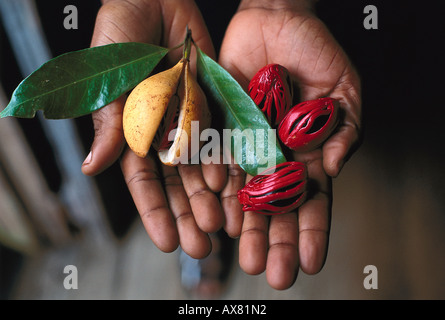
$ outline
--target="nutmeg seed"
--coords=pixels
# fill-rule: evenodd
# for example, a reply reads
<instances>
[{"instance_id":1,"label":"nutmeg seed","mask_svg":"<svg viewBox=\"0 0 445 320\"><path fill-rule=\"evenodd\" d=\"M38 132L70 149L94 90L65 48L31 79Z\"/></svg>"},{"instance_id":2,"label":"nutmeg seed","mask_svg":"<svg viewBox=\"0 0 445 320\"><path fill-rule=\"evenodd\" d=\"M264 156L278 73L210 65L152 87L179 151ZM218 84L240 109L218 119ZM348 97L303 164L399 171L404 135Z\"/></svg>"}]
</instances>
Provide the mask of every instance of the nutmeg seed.
<instances>
[{"instance_id":1,"label":"nutmeg seed","mask_svg":"<svg viewBox=\"0 0 445 320\"><path fill-rule=\"evenodd\" d=\"M301 162L291 161L276 166L266 170L253 178L238 192L237 196L239 201L243 206L242 211L252 211L263 214L270 215L280 214L289 212L297 208L304 202L306 197L307 177L307 169L305 164Z\"/></svg>"},{"instance_id":2,"label":"nutmeg seed","mask_svg":"<svg viewBox=\"0 0 445 320\"><path fill-rule=\"evenodd\" d=\"M262 110L272 127L276 127L281 121L292 106L293 92L293 88L288 70L284 67L278 64L268 64L259 70L251 80L248 87L248 93L258 107Z\"/></svg>"},{"instance_id":3,"label":"nutmeg seed","mask_svg":"<svg viewBox=\"0 0 445 320\"><path fill-rule=\"evenodd\" d=\"M303 102L293 107L281 122L278 128L278 134L281 141L289 148L298 152L307 152L315 149L321 145L330 135L338 124L338 101L328 97Z\"/></svg>"}]
</instances>

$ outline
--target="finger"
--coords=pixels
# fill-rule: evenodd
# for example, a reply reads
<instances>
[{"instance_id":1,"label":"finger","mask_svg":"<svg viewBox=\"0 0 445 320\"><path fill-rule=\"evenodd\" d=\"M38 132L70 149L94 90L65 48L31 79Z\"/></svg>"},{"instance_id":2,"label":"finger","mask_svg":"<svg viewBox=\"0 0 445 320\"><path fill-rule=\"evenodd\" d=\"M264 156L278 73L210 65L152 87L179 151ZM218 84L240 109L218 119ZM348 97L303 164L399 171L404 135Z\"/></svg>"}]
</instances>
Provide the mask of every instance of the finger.
<instances>
[{"instance_id":1,"label":"finger","mask_svg":"<svg viewBox=\"0 0 445 320\"><path fill-rule=\"evenodd\" d=\"M292 286L296 279L299 267L299 249L298 218L296 213L288 213L271 217L269 233L269 249L267 257L266 274L267 280L270 286L278 290L283 290Z\"/></svg>"},{"instance_id":2,"label":"finger","mask_svg":"<svg viewBox=\"0 0 445 320\"><path fill-rule=\"evenodd\" d=\"M178 170L174 167L166 166L162 166L162 170L165 189L171 212L175 218L181 247L183 251L193 258L200 259L208 255L211 249L211 243L208 235L199 229L192 212L188 198L183 186L181 178L178 173Z\"/></svg>"},{"instance_id":3,"label":"finger","mask_svg":"<svg viewBox=\"0 0 445 320\"><path fill-rule=\"evenodd\" d=\"M242 210L242 206L239 202L237 196L238 191L245 185L246 175L244 171L239 165L231 163L227 168L227 183L220 195L221 203L225 216L225 223L224 228L229 236L234 238L240 236L243 223L244 215Z\"/></svg>"},{"instance_id":4,"label":"finger","mask_svg":"<svg viewBox=\"0 0 445 320\"><path fill-rule=\"evenodd\" d=\"M266 267L268 244L268 220L266 216L252 212L245 212L239 244L239 263L241 268L248 274L256 275L262 273Z\"/></svg>"},{"instance_id":5,"label":"finger","mask_svg":"<svg viewBox=\"0 0 445 320\"><path fill-rule=\"evenodd\" d=\"M299 208L299 245L300 267L305 274L317 274L322 268L326 258L329 239L330 217L330 198L325 194L319 193L310 199Z\"/></svg>"},{"instance_id":6,"label":"finger","mask_svg":"<svg viewBox=\"0 0 445 320\"><path fill-rule=\"evenodd\" d=\"M122 96L107 106L93 113L92 117L93 121L95 134L91 149L89 154L82 165L82 172L86 175L92 176L97 174L108 168L111 164L115 162L121 153L125 143L122 126L122 112L126 98Z\"/></svg>"},{"instance_id":7,"label":"finger","mask_svg":"<svg viewBox=\"0 0 445 320\"><path fill-rule=\"evenodd\" d=\"M223 159L221 154L217 163L210 162L208 155L204 155L205 159L201 159L201 167L203 176L206 183L210 190L216 193L221 192L227 182L227 166L223 163Z\"/></svg>"},{"instance_id":8,"label":"finger","mask_svg":"<svg viewBox=\"0 0 445 320\"><path fill-rule=\"evenodd\" d=\"M360 145L361 135L361 106L360 79L355 71L352 67L350 71L342 78L344 78L331 94L330 96L335 99L340 103L340 108L339 112L341 124L336 133L326 141L323 147L323 164L326 173L332 177L338 176L344 164Z\"/></svg>"},{"instance_id":9,"label":"finger","mask_svg":"<svg viewBox=\"0 0 445 320\"><path fill-rule=\"evenodd\" d=\"M222 164L215 164L202 164L201 166L203 177L207 185L212 192L217 193L223 189L226 184L227 180L227 169L226 165Z\"/></svg>"},{"instance_id":10,"label":"finger","mask_svg":"<svg viewBox=\"0 0 445 320\"><path fill-rule=\"evenodd\" d=\"M333 177L338 176L345 163L358 146L359 142L359 134L358 130L355 126L351 125L344 125L331 137L327 140L323 146L323 166L327 174Z\"/></svg>"},{"instance_id":11,"label":"finger","mask_svg":"<svg viewBox=\"0 0 445 320\"><path fill-rule=\"evenodd\" d=\"M208 187L204 179L200 165L179 165L178 170L182 180L186 194L187 194L192 211L199 228L203 231L208 233L215 232L221 228L224 222L224 215L221 206L217 197Z\"/></svg>"},{"instance_id":12,"label":"finger","mask_svg":"<svg viewBox=\"0 0 445 320\"><path fill-rule=\"evenodd\" d=\"M149 155L148 157L143 159L137 156L129 148L124 154L121 163L122 171L134 202L147 232L154 243L159 249L165 252L171 252L175 250L179 243L179 238L176 226L161 184L160 176L153 158Z\"/></svg>"},{"instance_id":13,"label":"finger","mask_svg":"<svg viewBox=\"0 0 445 320\"><path fill-rule=\"evenodd\" d=\"M299 207L299 247L300 267L306 274L314 274L320 271L324 264L327 252L329 238L332 198L332 193L331 178L324 172L321 158L307 163L309 180L308 181L308 199L303 205Z\"/></svg>"}]
</instances>

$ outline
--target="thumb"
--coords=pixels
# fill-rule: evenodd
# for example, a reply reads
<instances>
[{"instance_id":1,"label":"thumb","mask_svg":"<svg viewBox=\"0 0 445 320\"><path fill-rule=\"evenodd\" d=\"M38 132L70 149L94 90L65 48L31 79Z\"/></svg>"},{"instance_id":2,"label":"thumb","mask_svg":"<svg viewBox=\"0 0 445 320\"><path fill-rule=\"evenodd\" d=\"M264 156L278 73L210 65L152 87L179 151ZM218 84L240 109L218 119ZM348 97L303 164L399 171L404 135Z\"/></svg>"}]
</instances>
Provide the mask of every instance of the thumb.
<instances>
[{"instance_id":1,"label":"thumb","mask_svg":"<svg viewBox=\"0 0 445 320\"><path fill-rule=\"evenodd\" d=\"M327 140L323 146L323 165L327 174L332 177L337 177L348 158L353 154L360 144L360 138L359 129L353 125L345 124L339 128L339 130L332 137Z\"/></svg>"},{"instance_id":2,"label":"thumb","mask_svg":"<svg viewBox=\"0 0 445 320\"><path fill-rule=\"evenodd\" d=\"M125 144L125 140L123 134L122 119L123 109L125 101L125 96L122 96L105 107L93 113L92 117L93 121L95 134L91 149L82 166L82 172L86 175L91 176L96 175L106 169L117 160L121 153Z\"/></svg>"}]
</instances>

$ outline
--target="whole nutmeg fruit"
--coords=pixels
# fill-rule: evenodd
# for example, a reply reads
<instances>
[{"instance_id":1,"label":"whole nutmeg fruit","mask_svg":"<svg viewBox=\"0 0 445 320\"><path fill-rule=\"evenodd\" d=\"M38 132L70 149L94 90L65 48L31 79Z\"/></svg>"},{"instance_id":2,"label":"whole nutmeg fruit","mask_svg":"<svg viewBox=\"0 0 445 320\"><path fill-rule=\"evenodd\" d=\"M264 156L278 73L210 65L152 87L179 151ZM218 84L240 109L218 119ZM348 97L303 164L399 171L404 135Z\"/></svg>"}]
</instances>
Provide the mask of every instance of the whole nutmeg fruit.
<instances>
[{"instance_id":1,"label":"whole nutmeg fruit","mask_svg":"<svg viewBox=\"0 0 445 320\"><path fill-rule=\"evenodd\" d=\"M123 128L125 138L130 148L140 157L145 157L151 146L156 150L161 161L167 165L176 165L182 160L187 160L194 156L191 153L191 140L196 138L199 142L199 136L192 137L192 121L199 121L199 131L194 134L198 134L210 126L211 117L206 98L204 93L191 73L189 59L181 59L174 67L149 77L136 86L128 97L123 111ZM175 129L173 140L168 139L169 133Z\"/></svg>"},{"instance_id":2,"label":"whole nutmeg fruit","mask_svg":"<svg viewBox=\"0 0 445 320\"><path fill-rule=\"evenodd\" d=\"M239 201L243 206L242 211L254 211L261 214L272 215L290 212L300 206L304 201L306 197L307 175L307 169L305 163L292 161L283 163L268 169L253 178L238 192L237 196Z\"/></svg>"},{"instance_id":3,"label":"whole nutmeg fruit","mask_svg":"<svg viewBox=\"0 0 445 320\"><path fill-rule=\"evenodd\" d=\"M258 107L262 110L272 127L276 127L281 121L292 106L293 86L287 69L279 64L268 64L259 70L251 80L248 87L248 93Z\"/></svg>"},{"instance_id":4,"label":"whole nutmeg fruit","mask_svg":"<svg viewBox=\"0 0 445 320\"><path fill-rule=\"evenodd\" d=\"M305 152L313 150L320 146L330 135L336 127L338 122L338 101L328 97L303 102L298 104L291 109L281 122L278 128L278 134L281 141L289 148L298 152Z\"/></svg>"}]
</instances>

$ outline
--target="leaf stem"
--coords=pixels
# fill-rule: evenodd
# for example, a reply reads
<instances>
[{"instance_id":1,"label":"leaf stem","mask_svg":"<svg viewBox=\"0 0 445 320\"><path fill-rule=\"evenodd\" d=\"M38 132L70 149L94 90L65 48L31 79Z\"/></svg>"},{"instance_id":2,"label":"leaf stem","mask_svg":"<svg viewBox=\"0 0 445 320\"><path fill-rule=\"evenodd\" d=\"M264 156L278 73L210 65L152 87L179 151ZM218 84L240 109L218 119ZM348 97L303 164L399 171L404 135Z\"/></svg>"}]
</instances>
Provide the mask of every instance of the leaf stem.
<instances>
[{"instance_id":1,"label":"leaf stem","mask_svg":"<svg viewBox=\"0 0 445 320\"><path fill-rule=\"evenodd\" d=\"M188 60L190 59L191 48L192 38L191 33L192 35L191 28L190 30L187 24L186 35L185 40L184 40L183 59Z\"/></svg>"}]
</instances>

